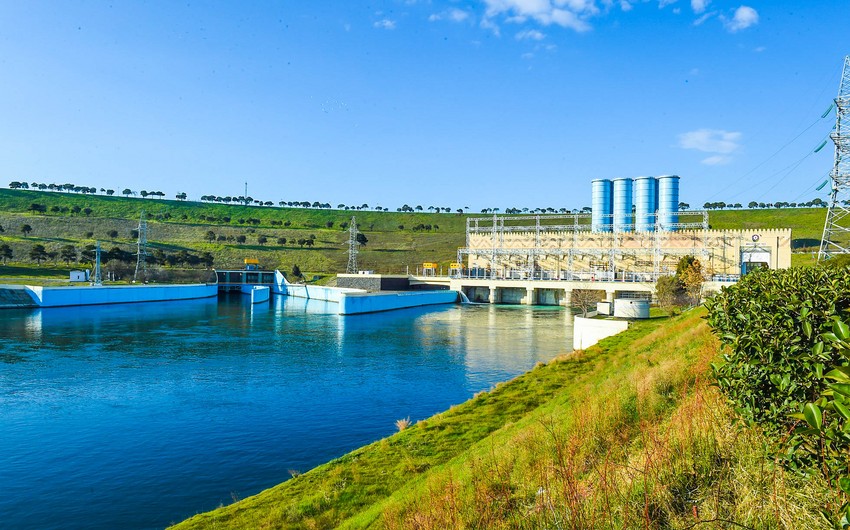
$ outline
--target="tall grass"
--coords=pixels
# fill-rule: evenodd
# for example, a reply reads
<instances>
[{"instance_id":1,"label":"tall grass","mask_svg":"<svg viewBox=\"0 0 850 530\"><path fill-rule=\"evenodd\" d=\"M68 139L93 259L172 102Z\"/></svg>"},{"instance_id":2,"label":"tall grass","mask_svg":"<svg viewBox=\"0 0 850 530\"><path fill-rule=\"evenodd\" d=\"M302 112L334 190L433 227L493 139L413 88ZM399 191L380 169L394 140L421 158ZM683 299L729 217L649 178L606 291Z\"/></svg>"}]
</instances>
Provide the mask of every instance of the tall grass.
<instances>
[{"instance_id":1,"label":"tall grass","mask_svg":"<svg viewBox=\"0 0 850 530\"><path fill-rule=\"evenodd\" d=\"M661 319L636 323L631 329L592 348L542 366L433 418L315 469L256 496L184 522L179 528L476 528L826 528L817 511L828 503L831 494L820 481L789 475L764 458L760 433L737 429L733 415L707 379L709 361L718 356L717 343L700 317L705 313L696 309L666 322Z\"/></svg>"}]
</instances>

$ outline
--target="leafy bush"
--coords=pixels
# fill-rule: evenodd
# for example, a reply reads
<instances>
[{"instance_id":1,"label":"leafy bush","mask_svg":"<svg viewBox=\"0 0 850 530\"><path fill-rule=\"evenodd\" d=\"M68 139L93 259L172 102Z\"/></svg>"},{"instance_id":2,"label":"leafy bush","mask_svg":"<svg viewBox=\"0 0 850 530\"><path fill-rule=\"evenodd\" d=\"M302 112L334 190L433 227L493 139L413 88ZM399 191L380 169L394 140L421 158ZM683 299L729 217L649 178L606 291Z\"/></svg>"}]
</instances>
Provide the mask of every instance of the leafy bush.
<instances>
[{"instance_id":1,"label":"leafy bush","mask_svg":"<svg viewBox=\"0 0 850 530\"><path fill-rule=\"evenodd\" d=\"M736 286L725 288L706 304L709 309L709 323L724 345L728 346L723 355L724 363L713 365L718 385L745 422L759 424L774 441L783 443L785 465L793 468L809 470L819 469L834 478L836 473L847 474L849 439L844 429L850 429L850 411L845 415L842 411L850 386L830 385L828 378L835 380L844 374L850 374L850 360L842 354L850 333L841 316L850 310L850 268L817 267L782 270L759 270L745 276ZM827 454L831 446L842 454L834 459Z\"/></svg>"}]
</instances>

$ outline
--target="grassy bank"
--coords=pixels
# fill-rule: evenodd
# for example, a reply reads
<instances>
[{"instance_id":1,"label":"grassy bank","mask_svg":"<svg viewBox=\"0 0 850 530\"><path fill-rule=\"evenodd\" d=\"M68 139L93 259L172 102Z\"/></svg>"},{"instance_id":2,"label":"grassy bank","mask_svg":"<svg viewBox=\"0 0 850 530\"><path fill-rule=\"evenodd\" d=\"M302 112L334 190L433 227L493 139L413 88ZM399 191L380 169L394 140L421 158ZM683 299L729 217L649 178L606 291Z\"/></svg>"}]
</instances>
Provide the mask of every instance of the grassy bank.
<instances>
[{"instance_id":1,"label":"grassy bank","mask_svg":"<svg viewBox=\"0 0 850 530\"><path fill-rule=\"evenodd\" d=\"M690 528L710 520L719 528L734 524L752 528L824 528L815 510L828 499L822 484L787 475L763 459L759 434L732 428L732 415L708 383L708 361L717 357L717 344L697 310L669 320L655 319L634 324L629 330L587 350L551 362L460 405L245 500L187 520L174 528L660 528Z\"/></svg>"}]
</instances>

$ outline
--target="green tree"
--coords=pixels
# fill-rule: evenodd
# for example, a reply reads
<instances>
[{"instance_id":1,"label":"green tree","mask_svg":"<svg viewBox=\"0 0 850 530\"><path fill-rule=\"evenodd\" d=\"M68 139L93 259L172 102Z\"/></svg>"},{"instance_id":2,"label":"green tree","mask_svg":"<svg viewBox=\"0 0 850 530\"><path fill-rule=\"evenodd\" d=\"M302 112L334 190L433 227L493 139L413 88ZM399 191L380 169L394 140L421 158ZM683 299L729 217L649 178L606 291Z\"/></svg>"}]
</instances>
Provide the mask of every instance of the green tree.
<instances>
[{"instance_id":1,"label":"green tree","mask_svg":"<svg viewBox=\"0 0 850 530\"><path fill-rule=\"evenodd\" d=\"M281 237L277 239L277 244L281 246L286 245L287 241L287 238L283 237Z\"/></svg>"},{"instance_id":2,"label":"green tree","mask_svg":"<svg viewBox=\"0 0 850 530\"><path fill-rule=\"evenodd\" d=\"M70 264L71 261L77 261L77 251L74 246L69 244L64 246L60 250L60 256L63 261L65 261L66 265Z\"/></svg>"},{"instance_id":3,"label":"green tree","mask_svg":"<svg viewBox=\"0 0 850 530\"><path fill-rule=\"evenodd\" d=\"M302 278L302 273L299 266L295 263L292 267L292 274L294 278L298 279Z\"/></svg>"},{"instance_id":4,"label":"green tree","mask_svg":"<svg viewBox=\"0 0 850 530\"><path fill-rule=\"evenodd\" d=\"M268 240L267 236L263 235L259 235L257 238L257 241L259 245L265 245L268 241Z\"/></svg>"},{"instance_id":5,"label":"green tree","mask_svg":"<svg viewBox=\"0 0 850 530\"><path fill-rule=\"evenodd\" d=\"M244 244L247 240L246 236L244 235L240 235L236 236L236 242L242 244Z\"/></svg>"},{"instance_id":6,"label":"green tree","mask_svg":"<svg viewBox=\"0 0 850 530\"><path fill-rule=\"evenodd\" d=\"M677 305L682 293L682 287L676 277L669 275L660 277L657 281L655 289L659 307L670 314Z\"/></svg>"},{"instance_id":7,"label":"green tree","mask_svg":"<svg viewBox=\"0 0 850 530\"><path fill-rule=\"evenodd\" d=\"M355 239L359 246L365 246L368 242L368 238L362 233L358 233Z\"/></svg>"},{"instance_id":8,"label":"green tree","mask_svg":"<svg viewBox=\"0 0 850 530\"><path fill-rule=\"evenodd\" d=\"M679 277L679 281L693 304L698 305L700 301L702 286L704 280L701 263L695 258L688 267L683 271Z\"/></svg>"},{"instance_id":9,"label":"green tree","mask_svg":"<svg viewBox=\"0 0 850 530\"><path fill-rule=\"evenodd\" d=\"M304 244L308 247L313 247L314 245L315 240L311 239L307 239Z\"/></svg>"},{"instance_id":10,"label":"green tree","mask_svg":"<svg viewBox=\"0 0 850 530\"><path fill-rule=\"evenodd\" d=\"M307 239L303 238L299 238L297 241L297 243L301 249L304 245L306 243Z\"/></svg>"},{"instance_id":11,"label":"green tree","mask_svg":"<svg viewBox=\"0 0 850 530\"><path fill-rule=\"evenodd\" d=\"M29 255L32 260L36 261L39 266L43 260L47 259L48 255L46 250L44 246L40 244L35 244L32 248Z\"/></svg>"},{"instance_id":12,"label":"green tree","mask_svg":"<svg viewBox=\"0 0 850 530\"><path fill-rule=\"evenodd\" d=\"M91 244L85 246L81 252L80 257L80 262L90 263L94 263L96 254L96 246Z\"/></svg>"},{"instance_id":13,"label":"green tree","mask_svg":"<svg viewBox=\"0 0 850 530\"><path fill-rule=\"evenodd\" d=\"M13 255L13 252L11 248L8 244L2 243L4 244L0 244L0 257L5 265L7 260L12 259Z\"/></svg>"},{"instance_id":14,"label":"green tree","mask_svg":"<svg viewBox=\"0 0 850 530\"><path fill-rule=\"evenodd\" d=\"M205 238L206 240L210 242L214 242L216 239L216 234L211 230L207 232Z\"/></svg>"},{"instance_id":15,"label":"green tree","mask_svg":"<svg viewBox=\"0 0 850 530\"><path fill-rule=\"evenodd\" d=\"M23 236L26 237L31 233L33 229L32 228L29 224L25 224L20 227L21 232L25 235Z\"/></svg>"},{"instance_id":16,"label":"green tree","mask_svg":"<svg viewBox=\"0 0 850 530\"><path fill-rule=\"evenodd\" d=\"M117 230L110 230L109 232L108 230L108 235L110 238L114 238L118 237L118 233Z\"/></svg>"}]
</instances>

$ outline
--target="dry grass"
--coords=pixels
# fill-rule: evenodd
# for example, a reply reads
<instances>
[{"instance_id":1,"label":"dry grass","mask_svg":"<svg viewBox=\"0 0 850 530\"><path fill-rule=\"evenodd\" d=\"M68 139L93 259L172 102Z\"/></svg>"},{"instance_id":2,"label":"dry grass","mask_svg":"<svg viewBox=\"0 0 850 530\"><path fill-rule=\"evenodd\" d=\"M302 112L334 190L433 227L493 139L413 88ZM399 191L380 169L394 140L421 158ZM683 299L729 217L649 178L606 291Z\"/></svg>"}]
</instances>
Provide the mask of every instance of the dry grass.
<instances>
[{"instance_id":1,"label":"dry grass","mask_svg":"<svg viewBox=\"0 0 850 530\"><path fill-rule=\"evenodd\" d=\"M409 417L401 419L395 421L395 425L396 427L399 432L403 431L408 428L411 424L412 423Z\"/></svg>"}]
</instances>

